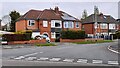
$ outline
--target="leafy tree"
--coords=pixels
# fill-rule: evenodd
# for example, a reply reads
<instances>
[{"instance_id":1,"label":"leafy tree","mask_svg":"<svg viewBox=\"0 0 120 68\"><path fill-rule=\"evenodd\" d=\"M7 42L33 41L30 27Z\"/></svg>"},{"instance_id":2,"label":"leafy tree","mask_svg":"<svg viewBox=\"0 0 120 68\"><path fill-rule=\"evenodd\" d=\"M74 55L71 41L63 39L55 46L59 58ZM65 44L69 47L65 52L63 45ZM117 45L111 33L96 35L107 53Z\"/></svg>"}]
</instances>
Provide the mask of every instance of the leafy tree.
<instances>
[{"instance_id":1,"label":"leafy tree","mask_svg":"<svg viewBox=\"0 0 120 68\"><path fill-rule=\"evenodd\" d=\"M16 20L20 17L20 13L14 10L15 11L11 11L9 15L11 18L10 31L15 32L15 24Z\"/></svg>"}]
</instances>

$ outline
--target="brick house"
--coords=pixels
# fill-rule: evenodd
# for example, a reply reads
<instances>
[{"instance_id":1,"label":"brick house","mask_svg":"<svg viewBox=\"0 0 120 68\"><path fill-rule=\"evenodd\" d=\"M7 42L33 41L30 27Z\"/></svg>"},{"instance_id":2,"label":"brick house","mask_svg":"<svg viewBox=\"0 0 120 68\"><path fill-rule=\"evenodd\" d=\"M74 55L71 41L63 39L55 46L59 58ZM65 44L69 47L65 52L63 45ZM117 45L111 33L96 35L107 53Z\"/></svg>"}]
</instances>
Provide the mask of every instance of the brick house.
<instances>
[{"instance_id":1,"label":"brick house","mask_svg":"<svg viewBox=\"0 0 120 68\"><path fill-rule=\"evenodd\" d=\"M96 36L98 37L103 35L106 36L110 35L111 34L115 33L116 30L118 30L117 22L112 16L108 15L104 15L101 13L96 15L94 14L89 15L87 18L86 18L82 20L82 27L85 31L87 35L91 37Z\"/></svg>"},{"instance_id":2,"label":"brick house","mask_svg":"<svg viewBox=\"0 0 120 68\"><path fill-rule=\"evenodd\" d=\"M120 19L117 19L118 25L118 29L120 32Z\"/></svg>"},{"instance_id":3,"label":"brick house","mask_svg":"<svg viewBox=\"0 0 120 68\"><path fill-rule=\"evenodd\" d=\"M30 10L18 19L16 23L16 31L32 30L33 32L33 34L34 36L38 34L42 35L42 34L47 36L52 40L50 41L55 41L56 38L60 37L60 31L65 30L81 30L81 24L80 20L79 20L76 18L62 11L60 11L58 7L53 8L55 9L46 9L42 11L40 10Z\"/></svg>"}]
</instances>

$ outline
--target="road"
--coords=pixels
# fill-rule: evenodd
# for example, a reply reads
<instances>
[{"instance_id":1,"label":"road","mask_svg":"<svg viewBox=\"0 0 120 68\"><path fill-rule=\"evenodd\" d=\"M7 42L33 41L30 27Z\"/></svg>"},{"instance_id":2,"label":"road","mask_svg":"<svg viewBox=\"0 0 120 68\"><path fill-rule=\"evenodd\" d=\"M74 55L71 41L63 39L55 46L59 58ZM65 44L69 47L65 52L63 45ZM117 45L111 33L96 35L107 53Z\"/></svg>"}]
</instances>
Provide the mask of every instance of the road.
<instances>
[{"instance_id":1,"label":"road","mask_svg":"<svg viewBox=\"0 0 120 68\"><path fill-rule=\"evenodd\" d=\"M48 66L50 64L48 63L47 62L51 62L50 65L54 65L53 66L58 64L59 65L73 65L71 66L78 65L95 65L93 64L98 65L103 65L116 64L118 60L118 54L112 52L107 49L108 46L111 45L118 44L115 42L113 42L111 43L92 44L79 44L63 43L58 43L58 46L42 47L29 47L13 49L3 49L2 52L3 65L13 65L7 62L14 61L14 62L11 62L16 65L18 64L14 63L15 62L17 62L20 66L20 62L22 62L21 66L22 65L25 65L22 63L26 63L28 65L36 65L38 64L33 64L33 62L36 63L38 62L41 63L43 62L46 66L47 63ZM46 64L44 63L46 62ZM39 63L38 65L40 65Z\"/></svg>"}]
</instances>

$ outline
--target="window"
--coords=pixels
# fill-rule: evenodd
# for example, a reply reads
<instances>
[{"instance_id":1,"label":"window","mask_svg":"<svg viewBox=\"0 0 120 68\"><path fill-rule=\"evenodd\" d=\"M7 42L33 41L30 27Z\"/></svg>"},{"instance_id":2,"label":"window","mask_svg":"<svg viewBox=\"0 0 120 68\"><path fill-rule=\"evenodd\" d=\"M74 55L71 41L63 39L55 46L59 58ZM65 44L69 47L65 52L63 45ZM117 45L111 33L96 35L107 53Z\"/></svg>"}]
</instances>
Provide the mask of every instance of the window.
<instances>
[{"instance_id":1,"label":"window","mask_svg":"<svg viewBox=\"0 0 120 68\"><path fill-rule=\"evenodd\" d=\"M51 38L56 38L55 35L56 35L55 32L51 32Z\"/></svg>"},{"instance_id":2,"label":"window","mask_svg":"<svg viewBox=\"0 0 120 68\"><path fill-rule=\"evenodd\" d=\"M109 29L115 29L116 25L115 27L115 24L109 24Z\"/></svg>"},{"instance_id":3,"label":"window","mask_svg":"<svg viewBox=\"0 0 120 68\"><path fill-rule=\"evenodd\" d=\"M66 21L65 23L64 21L64 28L74 28L74 23L70 21Z\"/></svg>"},{"instance_id":4,"label":"window","mask_svg":"<svg viewBox=\"0 0 120 68\"><path fill-rule=\"evenodd\" d=\"M28 20L28 24L29 26L33 26L35 24L35 20Z\"/></svg>"},{"instance_id":5,"label":"window","mask_svg":"<svg viewBox=\"0 0 120 68\"><path fill-rule=\"evenodd\" d=\"M60 27L60 23L59 22L55 22L55 27Z\"/></svg>"},{"instance_id":6,"label":"window","mask_svg":"<svg viewBox=\"0 0 120 68\"><path fill-rule=\"evenodd\" d=\"M107 24L100 24L100 28L103 29L107 29Z\"/></svg>"},{"instance_id":7,"label":"window","mask_svg":"<svg viewBox=\"0 0 120 68\"><path fill-rule=\"evenodd\" d=\"M76 22L76 28L79 28L79 22Z\"/></svg>"},{"instance_id":8,"label":"window","mask_svg":"<svg viewBox=\"0 0 120 68\"><path fill-rule=\"evenodd\" d=\"M58 28L62 28L62 22L58 20L52 20L51 23L51 27Z\"/></svg>"},{"instance_id":9,"label":"window","mask_svg":"<svg viewBox=\"0 0 120 68\"><path fill-rule=\"evenodd\" d=\"M43 27L48 27L48 22L47 21L43 21Z\"/></svg>"},{"instance_id":10,"label":"window","mask_svg":"<svg viewBox=\"0 0 120 68\"><path fill-rule=\"evenodd\" d=\"M64 28L68 28L68 22L64 22Z\"/></svg>"}]
</instances>

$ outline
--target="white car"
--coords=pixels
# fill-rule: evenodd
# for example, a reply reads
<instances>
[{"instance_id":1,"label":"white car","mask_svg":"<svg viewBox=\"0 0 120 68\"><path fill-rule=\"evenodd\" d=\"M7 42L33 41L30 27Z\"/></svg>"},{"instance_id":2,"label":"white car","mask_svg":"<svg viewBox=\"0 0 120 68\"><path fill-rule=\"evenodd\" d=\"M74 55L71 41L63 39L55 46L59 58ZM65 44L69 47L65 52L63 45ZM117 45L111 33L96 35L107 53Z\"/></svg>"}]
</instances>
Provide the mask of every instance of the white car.
<instances>
[{"instance_id":1,"label":"white car","mask_svg":"<svg viewBox=\"0 0 120 68\"><path fill-rule=\"evenodd\" d=\"M45 35L38 35L34 38L36 39L40 39L38 40L45 39L46 39L46 42L49 43L50 43L50 38Z\"/></svg>"}]
</instances>

